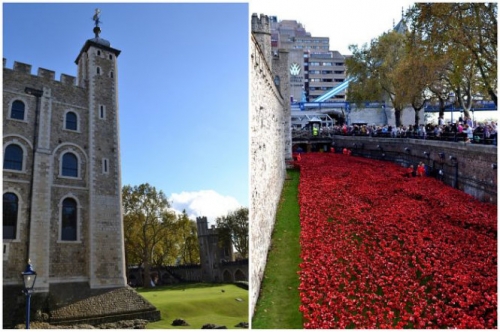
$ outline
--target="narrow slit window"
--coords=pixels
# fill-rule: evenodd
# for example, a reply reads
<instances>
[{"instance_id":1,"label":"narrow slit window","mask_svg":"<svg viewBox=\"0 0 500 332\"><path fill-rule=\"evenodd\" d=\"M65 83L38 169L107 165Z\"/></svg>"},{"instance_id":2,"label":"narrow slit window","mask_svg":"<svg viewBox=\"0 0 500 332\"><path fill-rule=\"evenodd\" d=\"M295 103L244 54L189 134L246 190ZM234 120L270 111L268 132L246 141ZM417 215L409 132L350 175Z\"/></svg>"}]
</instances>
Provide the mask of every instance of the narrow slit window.
<instances>
[{"instance_id":1,"label":"narrow slit window","mask_svg":"<svg viewBox=\"0 0 500 332\"><path fill-rule=\"evenodd\" d=\"M108 174L109 172L109 160L105 158L102 161L102 169L104 174Z\"/></svg>"},{"instance_id":2,"label":"narrow slit window","mask_svg":"<svg viewBox=\"0 0 500 332\"><path fill-rule=\"evenodd\" d=\"M99 115L100 119L105 119L105 107L104 105L100 105L99 111Z\"/></svg>"}]
</instances>

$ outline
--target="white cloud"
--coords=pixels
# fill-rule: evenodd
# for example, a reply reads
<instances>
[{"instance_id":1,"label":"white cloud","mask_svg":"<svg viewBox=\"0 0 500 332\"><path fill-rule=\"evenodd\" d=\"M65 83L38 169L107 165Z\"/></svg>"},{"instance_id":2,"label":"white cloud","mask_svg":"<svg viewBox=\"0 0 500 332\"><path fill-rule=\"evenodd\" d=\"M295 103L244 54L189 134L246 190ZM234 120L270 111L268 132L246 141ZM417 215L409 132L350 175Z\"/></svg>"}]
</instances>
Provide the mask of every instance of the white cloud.
<instances>
[{"instance_id":1,"label":"white cloud","mask_svg":"<svg viewBox=\"0 0 500 332\"><path fill-rule=\"evenodd\" d=\"M198 217L206 216L210 224L215 224L216 217L224 216L231 212L243 206L234 198L230 196L224 196L213 190L199 190L201 191L190 192L172 193L169 199L171 206L178 214L185 210L190 219L194 220Z\"/></svg>"}]
</instances>

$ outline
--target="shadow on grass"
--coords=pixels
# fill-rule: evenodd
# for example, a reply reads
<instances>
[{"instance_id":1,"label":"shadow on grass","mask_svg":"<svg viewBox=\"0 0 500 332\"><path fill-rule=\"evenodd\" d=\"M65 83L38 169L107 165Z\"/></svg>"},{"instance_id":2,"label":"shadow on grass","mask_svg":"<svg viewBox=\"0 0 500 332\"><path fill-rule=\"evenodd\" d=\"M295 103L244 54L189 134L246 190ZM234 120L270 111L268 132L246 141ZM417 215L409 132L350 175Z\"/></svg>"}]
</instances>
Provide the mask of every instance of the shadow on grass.
<instances>
[{"instance_id":1,"label":"shadow on grass","mask_svg":"<svg viewBox=\"0 0 500 332\"><path fill-rule=\"evenodd\" d=\"M203 288L220 287L230 283L198 283L192 282L194 283L181 283L173 285L167 285L157 286L149 288L141 287L137 287L136 290L142 293L162 291L163 290L181 290L192 289Z\"/></svg>"}]
</instances>

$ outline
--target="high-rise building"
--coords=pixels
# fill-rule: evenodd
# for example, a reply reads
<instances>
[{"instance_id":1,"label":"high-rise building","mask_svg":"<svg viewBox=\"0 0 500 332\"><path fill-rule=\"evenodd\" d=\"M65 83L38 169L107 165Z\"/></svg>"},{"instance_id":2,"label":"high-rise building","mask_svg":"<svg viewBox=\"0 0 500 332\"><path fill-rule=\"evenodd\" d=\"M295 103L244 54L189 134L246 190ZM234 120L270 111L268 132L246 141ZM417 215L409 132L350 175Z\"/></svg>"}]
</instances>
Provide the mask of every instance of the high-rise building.
<instances>
[{"instance_id":1,"label":"high-rise building","mask_svg":"<svg viewBox=\"0 0 500 332\"><path fill-rule=\"evenodd\" d=\"M279 21L276 16L270 16L271 30L271 43L273 55L280 49L286 49L289 53L289 61L288 65L290 77L290 94L293 101L312 101L338 85L344 81L346 76L345 57L338 52L330 50L329 37L312 37L311 33L307 32L302 24L294 20L285 20ZM345 101L345 95L343 92L325 101Z\"/></svg>"}]
</instances>

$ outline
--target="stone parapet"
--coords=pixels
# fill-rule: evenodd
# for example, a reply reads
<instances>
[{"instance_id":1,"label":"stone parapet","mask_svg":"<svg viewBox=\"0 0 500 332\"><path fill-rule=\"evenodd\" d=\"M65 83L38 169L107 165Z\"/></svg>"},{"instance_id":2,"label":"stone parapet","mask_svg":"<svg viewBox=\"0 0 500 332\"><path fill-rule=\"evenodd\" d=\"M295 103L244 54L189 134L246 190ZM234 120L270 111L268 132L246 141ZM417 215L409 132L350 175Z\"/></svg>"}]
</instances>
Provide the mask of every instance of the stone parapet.
<instances>
[{"instance_id":1,"label":"stone parapet","mask_svg":"<svg viewBox=\"0 0 500 332\"><path fill-rule=\"evenodd\" d=\"M6 63L7 59L3 58L3 66L4 70L11 70L14 72L41 78L43 80L59 82L64 85L74 86L76 81L76 77L65 74L60 74L60 81L55 80L55 71L50 70L42 68L38 68L37 75L31 75L32 65L23 63L22 62L14 61L13 67L14 68L10 69L6 67Z\"/></svg>"},{"instance_id":2,"label":"stone parapet","mask_svg":"<svg viewBox=\"0 0 500 332\"><path fill-rule=\"evenodd\" d=\"M416 165L421 161L434 170L443 170L443 182L467 193L481 201L495 203L497 202L497 171L496 167L498 159L496 146L456 142L402 138L383 138L356 136L345 136L337 135L332 137L332 143L337 152L341 152L344 147L352 150L352 155L384 160L393 161L406 166L410 164Z\"/></svg>"}]
</instances>

